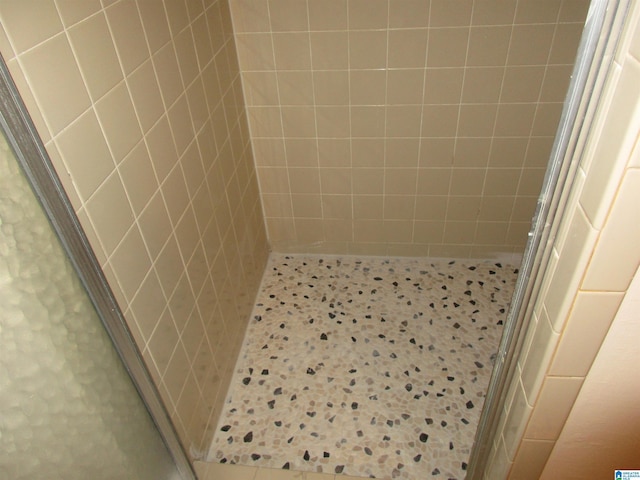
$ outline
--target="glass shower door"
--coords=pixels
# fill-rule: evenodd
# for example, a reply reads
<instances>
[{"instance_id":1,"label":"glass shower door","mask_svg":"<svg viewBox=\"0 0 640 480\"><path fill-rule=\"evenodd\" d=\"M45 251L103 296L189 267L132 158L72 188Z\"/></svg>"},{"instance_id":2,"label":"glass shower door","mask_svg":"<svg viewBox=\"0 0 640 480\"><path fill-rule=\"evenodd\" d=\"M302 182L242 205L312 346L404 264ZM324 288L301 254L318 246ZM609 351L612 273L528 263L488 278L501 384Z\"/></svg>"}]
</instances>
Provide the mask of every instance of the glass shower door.
<instances>
[{"instance_id":1,"label":"glass shower door","mask_svg":"<svg viewBox=\"0 0 640 480\"><path fill-rule=\"evenodd\" d=\"M176 480L181 478L174 462L153 423L74 269L69 261L4 136L0 134L0 478L13 480L94 479Z\"/></svg>"}]
</instances>

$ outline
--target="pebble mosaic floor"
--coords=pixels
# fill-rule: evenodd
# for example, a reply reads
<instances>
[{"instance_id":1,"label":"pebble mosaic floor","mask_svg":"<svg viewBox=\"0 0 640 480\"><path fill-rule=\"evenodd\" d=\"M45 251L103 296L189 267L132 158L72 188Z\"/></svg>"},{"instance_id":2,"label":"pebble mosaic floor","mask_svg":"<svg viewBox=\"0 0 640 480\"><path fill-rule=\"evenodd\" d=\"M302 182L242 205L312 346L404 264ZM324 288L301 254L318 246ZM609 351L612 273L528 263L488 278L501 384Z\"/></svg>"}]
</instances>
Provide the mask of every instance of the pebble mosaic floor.
<instances>
[{"instance_id":1,"label":"pebble mosaic floor","mask_svg":"<svg viewBox=\"0 0 640 480\"><path fill-rule=\"evenodd\" d=\"M463 479L506 313L517 275L516 267L495 262L441 261L419 258L343 257L271 254L234 377L209 454L210 461L264 467L378 478L426 478Z\"/></svg>"}]
</instances>

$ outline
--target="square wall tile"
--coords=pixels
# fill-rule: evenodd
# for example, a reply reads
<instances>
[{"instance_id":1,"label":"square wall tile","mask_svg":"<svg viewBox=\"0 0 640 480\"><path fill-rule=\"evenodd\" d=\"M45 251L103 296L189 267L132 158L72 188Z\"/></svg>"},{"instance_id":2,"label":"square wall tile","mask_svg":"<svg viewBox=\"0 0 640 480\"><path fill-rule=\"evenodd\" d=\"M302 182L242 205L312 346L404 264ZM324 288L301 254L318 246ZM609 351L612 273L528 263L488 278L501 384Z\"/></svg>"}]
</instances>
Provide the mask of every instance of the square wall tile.
<instances>
[{"instance_id":1,"label":"square wall tile","mask_svg":"<svg viewBox=\"0 0 640 480\"><path fill-rule=\"evenodd\" d=\"M90 99L79 69L66 36L62 35L57 35L24 54L21 59L25 75L30 84L45 119L54 134L58 133L86 110L90 105Z\"/></svg>"},{"instance_id":2,"label":"square wall tile","mask_svg":"<svg viewBox=\"0 0 640 480\"><path fill-rule=\"evenodd\" d=\"M19 54L52 37L63 30L63 26L54 2L42 2L35 0L22 2L4 2L0 7L0 17L5 28L14 45L17 53Z\"/></svg>"}]
</instances>

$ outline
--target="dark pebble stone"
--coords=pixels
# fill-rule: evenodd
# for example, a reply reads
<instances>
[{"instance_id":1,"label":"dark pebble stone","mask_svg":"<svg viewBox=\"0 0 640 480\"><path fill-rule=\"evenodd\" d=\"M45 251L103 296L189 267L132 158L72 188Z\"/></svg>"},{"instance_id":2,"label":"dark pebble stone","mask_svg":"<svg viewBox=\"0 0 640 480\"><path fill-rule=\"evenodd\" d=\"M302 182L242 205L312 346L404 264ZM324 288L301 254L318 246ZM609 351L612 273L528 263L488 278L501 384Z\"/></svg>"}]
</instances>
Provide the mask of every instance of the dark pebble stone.
<instances>
[{"instance_id":1,"label":"dark pebble stone","mask_svg":"<svg viewBox=\"0 0 640 480\"><path fill-rule=\"evenodd\" d=\"M253 434L252 431L250 431L243 437L243 441L246 443L248 443L252 442L253 438Z\"/></svg>"},{"instance_id":2,"label":"dark pebble stone","mask_svg":"<svg viewBox=\"0 0 640 480\"><path fill-rule=\"evenodd\" d=\"M326 334L324 333L322 333L320 337L321 340L327 340L328 338Z\"/></svg>"},{"instance_id":3,"label":"dark pebble stone","mask_svg":"<svg viewBox=\"0 0 640 480\"><path fill-rule=\"evenodd\" d=\"M356 402L352 402L351 407L354 410L358 409L358 403Z\"/></svg>"},{"instance_id":4,"label":"dark pebble stone","mask_svg":"<svg viewBox=\"0 0 640 480\"><path fill-rule=\"evenodd\" d=\"M466 462L462 462L461 465L462 470L466 470L467 468L467 464Z\"/></svg>"},{"instance_id":5,"label":"dark pebble stone","mask_svg":"<svg viewBox=\"0 0 640 480\"><path fill-rule=\"evenodd\" d=\"M419 439L422 443L426 443L428 439L429 436L425 433L421 433L419 437Z\"/></svg>"},{"instance_id":6,"label":"dark pebble stone","mask_svg":"<svg viewBox=\"0 0 640 480\"><path fill-rule=\"evenodd\" d=\"M432 472L432 474L433 476L438 475L440 474L440 470L437 468L435 468Z\"/></svg>"},{"instance_id":7,"label":"dark pebble stone","mask_svg":"<svg viewBox=\"0 0 640 480\"><path fill-rule=\"evenodd\" d=\"M261 373L261 375L269 375L269 370L267 369L263 369Z\"/></svg>"},{"instance_id":8,"label":"dark pebble stone","mask_svg":"<svg viewBox=\"0 0 640 480\"><path fill-rule=\"evenodd\" d=\"M374 280L379 281L384 280L380 277L374 277Z\"/></svg>"},{"instance_id":9,"label":"dark pebble stone","mask_svg":"<svg viewBox=\"0 0 640 480\"><path fill-rule=\"evenodd\" d=\"M274 423L277 427L281 427L282 425L282 421L278 421L280 420L274 422Z\"/></svg>"},{"instance_id":10,"label":"dark pebble stone","mask_svg":"<svg viewBox=\"0 0 640 480\"><path fill-rule=\"evenodd\" d=\"M409 392L412 391L413 387L411 383L409 383L405 385L405 389Z\"/></svg>"},{"instance_id":11,"label":"dark pebble stone","mask_svg":"<svg viewBox=\"0 0 640 480\"><path fill-rule=\"evenodd\" d=\"M391 440L390 436L386 435L383 437L383 441L389 441Z\"/></svg>"},{"instance_id":12,"label":"dark pebble stone","mask_svg":"<svg viewBox=\"0 0 640 480\"><path fill-rule=\"evenodd\" d=\"M463 424L468 425L469 423L469 421L467 419L463 418L462 417L461 421Z\"/></svg>"},{"instance_id":13,"label":"dark pebble stone","mask_svg":"<svg viewBox=\"0 0 640 480\"><path fill-rule=\"evenodd\" d=\"M275 404L275 400L271 400L267 402L268 404L269 409L274 409Z\"/></svg>"},{"instance_id":14,"label":"dark pebble stone","mask_svg":"<svg viewBox=\"0 0 640 480\"><path fill-rule=\"evenodd\" d=\"M476 361L474 362L477 367L479 368L483 368L485 366L480 362Z\"/></svg>"},{"instance_id":15,"label":"dark pebble stone","mask_svg":"<svg viewBox=\"0 0 640 480\"><path fill-rule=\"evenodd\" d=\"M457 322L453 324L454 328L458 329L460 328L460 324Z\"/></svg>"},{"instance_id":16,"label":"dark pebble stone","mask_svg":"<svg viewBox=\"0 0 640 480\"><path fill-rule=\"evenodd\" d=\"M250 383L251 379L250 377L247 377L243 378L242 382L244 385L248 385Z\"/></svg>"},{"instance_id":17,"label":"dark pebble stone","mask_svg":"<svg viewBox=\"0 0 640 480\"><path fill-rule=\"evenodd\" d=\"M281 387L277 387L274 391L274 395L281 395L282 393L282 389Z\"/></svg>"},{"instance_id":18,"label":"dark pebble stone","mask_svg":"<svg viewBox=\"0 0 640 480\"><path fill-rule=\"evenodd\" d=\"M230 430L231 426L229 425L223 425L225 426L221 427L221 431L226 432Z\"/></svg>"},{"instance_id":19,"label":"dark pebble stone","mask_svg":"<svg viewBox=\"0 0 640 480\"><path fill-rule=\"evenodd\" d=\"M368 447L364 447L364 450L367 455L371 456L373 454L372 450Z\"/></svg>"},{"instance_id":20,"label":"dark pebble stone","mask_svg":"<svg viewBox=\"0 0 640 480\"><path fill-rule=\"evenodd\" d=\"M290 468L290 464L291 463L287 462L283 465L282 469L289 470Z\"/></svg>"},{"instance_id":21,"label":"dark pebble stone","mask_svg":"<svg viewBox=\"0 0 640 480\"><path fill-rule=\"evenodd\" d=\"M261 458L261 455L255 453L251 455L252 460L256 461L257 460Z\"/></svg>"},{"instance_id":22,"label":"dark pebble stone","mask_svg":"<svg viewBox=\"0 0 640 480\"><path fill-rule=\"evenodd\" d=\"M306 449L305 452L303 456L303 458L305 461L309 461L310 459L310 455L308 451Z\"/></svg>"},{"instance_id":23,"label":"dark pebble stone","mask_svg":"<svg viewBox=\"0 0 640 480\"><path fill-rule=\"evenodd\" d=\"M324 459L325 458L329 458L330 457L330 453L325 451L323 454Z\"/></svg>"},{"instance_id":24,"label":"dark pebble stone","mask_svg":"<svg viewBox=\"0 0 640 480\"><path fill-rule=\"evenodd\" d=\"M474 407L474 405L472 401L470 399L466 404L467 409L473 409Z\"/></svg>"},{"instance_id":25,"label":"dark pebble stone","mask_svg":"<svg viewBox=\"0 0 640 480\"><path fill-rule=\"evenodd\" d=\"M425 418L425 421L427 425L432 425L433 423L433 419L431 418Z\"/></svg>"},{"instance_id":26,"label":"dark pebble stone","mask_svg":"<svg viewBox=\"0 0 640 480\"><path fill-rule=\"evenodd\" d=\"M414 462L420 462L420 461L422 457L422 456L423 455L419 454L414 457L413 458Z\"/></svg>"},{"instance_id":27,"label":"dark pebble stone","mask_svg":"<svg viewBox=\"0 0 640 480\"><path fill-rule=\"evenodd\" d=\"M454 381L455 379L455 377L451 376L447 376L447 380L450 381Z\"/></svg>"},{"instance_id":28,"label":"dark pebble stone","mask_svg":"<svg viewBox=\"0 0 640 480\"><path fill-rule=\"evenodd\" d=\"M341 474L344 470L344 465L339 465L335 467L335 473L337 474Z\"/></svg>"},{"instance_id":29,"label":"dark pebble stone","mask_svg":"<svg viewBox=\"0 0 640 480\"><path fill-rule=\"evenodd\" d=\"M449 450L453 450L454 448L454 446L452 442L449 442Z\"/></svg>"},{"instance_id":30,"label":"dark pebble stone","mask_svg":"<svg viewBox=\"0 0 640 480\"><path fill-rule=\"evenodd\" d=\"M315 370L311 368L307 368L306 374L307 373L309 375L315 375Z\"/></svg>"}]
</instances>

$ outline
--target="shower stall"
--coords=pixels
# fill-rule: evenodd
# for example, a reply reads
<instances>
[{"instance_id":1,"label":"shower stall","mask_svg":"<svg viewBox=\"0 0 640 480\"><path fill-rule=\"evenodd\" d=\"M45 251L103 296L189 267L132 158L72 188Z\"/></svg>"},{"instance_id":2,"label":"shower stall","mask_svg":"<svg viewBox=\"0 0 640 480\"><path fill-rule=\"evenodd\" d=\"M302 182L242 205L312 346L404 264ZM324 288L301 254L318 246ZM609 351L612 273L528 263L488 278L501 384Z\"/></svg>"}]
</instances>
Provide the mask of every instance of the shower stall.
<instances>
[{"instance_id":1,"label":"shower stall","mask_svg":"<svg viewBox=\"0 0 640 480\"><path fill-rule=\"evenodd\" d=\"M553 192L539 193L570 173L559 171L567 146L577 148L572 124L594 110L617 36L607 43L608 29L620 32L625 10L615 2L563 1L507 0L97 0L82 2L50 0L34 2L0 1L0 45L8 87L3 94L24 118L23 127L33 134L31 151L52 183L39 196L59 198L61 222L73 225L63 243L161 434L148 422L150 443L164 441L177 464L161 478L194 475L188 462L206 459L227 394L269 254L410 257L514 263L535 259L531 242L532 218L547 209ZM491 450L496 417L481 420L479 464L486 461ZM525 310L536 270L520 281L519 310ZM503 341L499 364L517 348ZM493 398L507 395L494 374ZM574 64L580 43L590 58ZM572 81L573 112L564 98ZM507 325L515 346L523 337ZM591 32L590 44L583 35L585 21ZM589 70L592 58L604 68ZM18 144L28 135L13 132ZM555 154L556 171L547 167ZM561 124L566 138L555 135Z\"/></svg>"}]
</instances>

